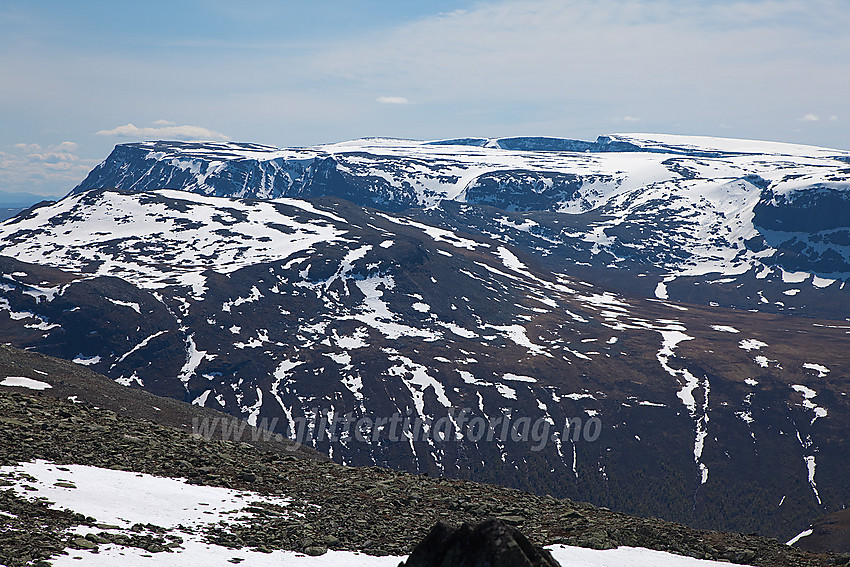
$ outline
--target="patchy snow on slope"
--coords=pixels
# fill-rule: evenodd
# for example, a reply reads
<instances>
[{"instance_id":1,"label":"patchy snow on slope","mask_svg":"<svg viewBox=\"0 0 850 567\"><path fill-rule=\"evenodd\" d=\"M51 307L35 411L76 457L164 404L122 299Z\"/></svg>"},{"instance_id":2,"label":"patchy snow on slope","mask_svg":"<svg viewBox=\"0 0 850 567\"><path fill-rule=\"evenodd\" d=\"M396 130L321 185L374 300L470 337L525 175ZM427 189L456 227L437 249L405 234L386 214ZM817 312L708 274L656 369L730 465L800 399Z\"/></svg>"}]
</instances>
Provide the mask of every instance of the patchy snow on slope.
<instances>
[{"instance_id":1,"label":"patchy snow on slope","mask_svg":"<svg viewBox=\"0 0 850 567\"><path fill-rule=\"evenodd\" d=\"M391 216L383 213L377 213L382 217L397 224L411 226L419 229L433 239L435 242L446 243L458 248L469 250L474 250L478 248L489 248L490 244L482 243L458 236L454 232L415 221L407 218Z\"/></svg>"},{"instance_id":2,"label":"patchy snow on slope","mask_svg":"<svg viewBox=\"0 0 850 567\"><path fill-rule=\"evenodd\" d=\"M284 258L320 242L340 241L345 232L343 219L308 202L283 197L268 201L242 201L234 198L249 196L267 199L296 186L295 181L317 163L332 157L338 170L361 180L378 179L390 188L411 188L417 206L432 207L445 200L466 201L468 190L484 177L510 171L525 172L547 189L552 189L552 175L576 176L576 193L556 196L544 208L569 214L603 209L612 218L563 235L590 243L593 254L608 253L615 256L614 265L625 257L616 251L624 248L681 250L681 254L661 254L651 260L667 274L656 286L656 297L668 299L667 284L679 276L712 273L735 276L754 269L760 278L771 273L761 261L776 251L769 248L756 253L744 244L755 235L754 208L761 199L764 181L777 196L812 187L845 189L847 151L807 146L705 137L646 134L614 134L592 142L552 139L554 146L528 150L521 139L483 139L479 145L368 138L307 148L281 149L253 144L143 142L129 145L142 150L142 162L101 164L126 182L107 185L133 190L167 184L158 165L181 172L170 186L185 190L164 189L131 195L111 191L78 193L0 229L0 246L5 254L25 259L43 256L50 265L72 269L96 265L97 273L131 277L149 287L160 287L176 280L201 298L205 289L205 268L227 273L247 265ZM421 229L435 241L470 250L489 248L488 244L406 218L386 214L388 221ZM245 160L255 160L260 172L231 188L209 185L208 181ZM544 242L567 242L550 235L533 220L495 217L496 226L534 236ZM801 283L811 278L813 287L829 287L835 280L807 273L775 269L785 283ZM646 242L633 242L616 231L625 222L650 231ZM516 257L499 249L504 265L525 271ZM673 229L658 230L658 215L675 221ZM546 151L556 148L589 148L585 151ZM390 234L379 246L393 246ZM151 244L150 237L166 243L164 247ZM159 197L178 200L176 208ZM232 199L208 196L224 192ZM54 228L45 221L62 219ZM656 214L644 214L650 206Z\"/></svg>"},{"instance_id":3,"label":"patchy snow on slope","mask_svg":"<svg viewBox=\"0 0 850 567\"><path fill-rule=\"evenodd\" d=\"M55 567L93 566L102 567L184 567L188 565L227 567L239 562L255 567L277 567L283 565L294 565L306 567L333 567L339 565L349 565L353 567L396 567L400 557L376 557L357 553L331 550L321 557L309 557L299 553L280 550L264 553L246 548L234 549L205 542L199 528L222 521L233 524L246 517L245 507L257 503L266 503L287 507L290 499L222 488L187 484L181 479L166 478L131 472L77 465L57 465L42 460L0 469L0 473L11 478L16 494L29 499L43 497L62 508L93 517L100 523L119 527L108 532L134 534L129 529L134 523L151 524L169 529L169 533L180 537L185 541L171 552L150 553L141 548L102 544L96 554L85 550L68 549L68 554L59 556L51 561ZM71 532L83 535L104 530L79 526ZM66 486L56 486L58 481Z\"/></svg>"},{"instance_id":4,"label":"patchy snow on slope","mask_svg":"<svg viewBox=\"0 0 850 567\"><path fill-rule=\"evenodd\" d=\"M827 417L828 413L827 409L819 406L811 400L818 395L815 391L803 385L794 384L790 387L803 395L803 407L815 414L811 421L811 425L819 418Z\"/></svg>"},{"instance_id":5,"label":"patchy snow on slope","mask_svg":"<svg viewBox=\"0 0 850 567\"><path fill-rule=\"evenodd\" d=\"M355 280L355 284L360 290L364 296L364 300L354 315L343 317L360 321L377 330L389 339L397 339L401 337L421 337L425 340L436 340L440 338L439 334L426 329L416 328L400 323L401 317L392 312L383 297L385 293L395 288L395 282L392 276L371 276L365 279Z\"/></svg>"},{"instance_id":6,"label":"patchy snow on slope","mask_svg":"<svg viewBox=\"0 0 850 567\"><path fill-rule=\"evenodd\" d=\"M232 307L237 307L246 303L256 302L263 296L257 288L256 286L252 286L249 297L240 297L233 300L227 301L222 304L222 311L229 313L231 312Z\"/></svg>"},{"instance_id":7,"label":"patchy snow on slope","mask_svg":"<svg viewBox=\"0 0 850 567\"><path fill-rule=\"evenodd\" d=\"M517 400L516 391L515 389L503 384L495 384L496 389L500 395L507 399Z\"/></svg>"},{"instance_id":8,"label":"patchy snow on slope","mask_svg":"<svg viewBox=\"0 0 850 567\"><path fill-rule=\"evenodd\" d=\"M345 231L330 223L346 223L341 218L317 209L310 203L293 199L282 201L243 201L221 197L210 197L182 191L164 189L138 194L127 194L110 191L70 195L54 204L41 208L17 223L0 225L0 251L21 260L76 271L93 265L97 274L122 277L142 287L155 289L176 283L191 287L194 297L201 298L205 290L204 270L226 273L258 263L285 259L297 252L308 250L320 242L341 241ZM22 239L16 235L33 234L39 237ZM312 218L301 219L306 212Z\"/></svg>"},{"instance_id":9,"label":"patchy snow on slope","mask_svg":"<svg viewBox=\"0 0 850 567\"><path fill-rule=\"evenodd\" d=\"M41 497L85 515L95 517L99 523L114 525L126 530L136 523L150 523L167 528L176 528L180 525L194 528L238 517L244 508L253 502L260 502L288 506L289 498L263 496L259 494L216 487L186 484L184 479L158 477L146 474L81 465L58 465L41 459L17 465L0 468L3 475L10 475L14 482L13 489L18 495L32 498ZM76 488L60 486L57 482L73 484ZM34 477L36 481L28 481L22 474ZM37 490L24 489L25 484Z\"/></svg>"},{"instance_id":10,"label":"patchy snow on slope","mask_svg":"<svg viewBox=\"0 0 850 567\"><path fill-rule=\"evenodd\" d=\"M762 355L756 355L753 360L759 366L763 368L769 368L772 363L776 368L781 368L777 360L772 360Z\"/></svg>"},{"instance_id":11,"label":"patchy snow on slope","mask_svg":"<svg viewBox=\"0 0 850 567\"><path fill-rule=\"evenodd\" d=\"M368 330L364 327L359 327L354 331L352 335L347 335L337 336L334 330L335 342L341 349L352 350L370 346L366 340L368 337Z\"/></svg>"},{"instance_id":12,"label":"patchy snow on slope","mask_svg":"<svg viewBox=\"0 0 850 567\"><path fill-rule=\"evenodd\" d=\"M519 346L526 348L532 355L538 356L543 355L551 358L554 356L547 351L545 347L531 342L527 334L526 328L519 324L509 325L488 325L484 328L494 329L507 338Z\"/></svg>"},{"instance_id":13,"label":"patchy snow on slope","mask_svg":"<svg viewBox=\"0 0 850 567\"><path fill-rule=\"evenodd\" d=\"M194 334L190 334L186 339L186 357L185 362L178 376L184 387L188 388L188 382L195 373L200 364L206 359L210 360L216 356L211 355L204 351L198 350L194 340Z\"/></svg>"},{"instance_id":14,"label":"patchy snow on slope","mask_svg":"<svg viewBox=\"0 0 850 567\"><path fill-rule=\"evenodd\" d=\"M447 408L451 408L452 404L446 396L445 388L441 382L428 374L428 368L402 355L391 355L388 360L399 363L387 369L390 375L401 376L405 384L409 389L419 416L424 419L426 415L424 407L424 396L426 390L431 389L440 404Z\"/></svg>"},{"instance_id":15,"label":"patchy snow on slope","mask_svg":"<svg viewBox=\"0 0 850 567\"><path fill-rule=\"evenodd\" d=\"M740 348L746 351L756 350L760 350L761 348L769 346L768 344L763 342L756 339L744 339L739 342L739 348Z\"/></svg>"},{"instance_id":16,"label":"patchy snow on slope","mask_svg":"<svg viewBox=\"0 0 850 567\"><path fill-rule=\"evenodd\" d=\"M654 329L662 335L662 345L656 356L663 369L677 380L681 387L677 395L688 410L689 414L695 423L695 432L693 453L695 462L700 472L700 481L702 485L708 481L709 469L701 460L704 444L708 433L710 384L707 375L701 381L686 368L676 369L670 365L671 359L675 357L674 351L681 342L694 339L694 337L684 333L687 329L674 321L670 321L665 328ZM699 407L693 392L702 386L703 400Z\"/></svg>"}]
</instances>

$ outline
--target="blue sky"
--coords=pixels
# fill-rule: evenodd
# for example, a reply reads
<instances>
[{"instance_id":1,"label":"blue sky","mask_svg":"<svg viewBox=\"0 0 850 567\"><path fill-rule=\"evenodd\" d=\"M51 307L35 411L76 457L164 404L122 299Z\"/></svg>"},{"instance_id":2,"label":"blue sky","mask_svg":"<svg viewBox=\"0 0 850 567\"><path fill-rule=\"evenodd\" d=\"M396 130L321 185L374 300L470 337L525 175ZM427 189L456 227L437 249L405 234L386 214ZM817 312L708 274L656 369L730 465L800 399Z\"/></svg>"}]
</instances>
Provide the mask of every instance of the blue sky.
<instances>
[{"instance_id":1,"label":"blue sky","mask_svg":"<svg viewBox=\"0 0 850 567\"><path fill-rule=\"evenodd\" d=\"M228 139L282 146L303 146L368 136L393 136L420 139L466 136L548 135L589 139L612 132L657 132L776 140L850 149L850 3L845 0L531 0L497 1L397 0L337 1L222 1L70 2L5 0L0 6L0 190L64 195L118 143L144 139Z\"/></svg>"}]
</instances>

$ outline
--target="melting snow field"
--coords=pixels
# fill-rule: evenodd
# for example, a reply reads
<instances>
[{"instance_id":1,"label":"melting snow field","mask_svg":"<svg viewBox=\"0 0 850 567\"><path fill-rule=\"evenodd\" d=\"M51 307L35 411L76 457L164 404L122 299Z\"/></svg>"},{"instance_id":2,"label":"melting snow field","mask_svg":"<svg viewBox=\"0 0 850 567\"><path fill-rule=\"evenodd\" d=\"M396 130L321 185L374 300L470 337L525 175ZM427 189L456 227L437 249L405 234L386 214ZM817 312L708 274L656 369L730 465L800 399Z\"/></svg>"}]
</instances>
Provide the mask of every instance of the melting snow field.
<instances>
[{"instance_id":1,"label":"melting snow field","mask_svg":"<svg viewBox=\"0 0 850 567\"><path fill-rule=\"evenodd\" d=\"M136 523L149 523L168 528L180 525L195 527L225 519L234 520L234 514L255 501L287 506L289 499L275 498L223 488L186 484L183 479L167 478L132 472L79 465L58 465L41 460L0 469L0 474L13 474L17 494L29 497L44 497L58 505L95 518L102 523L128 528ZM24 484L37 489L33 491L23 488ZM24 475L34 477L37 481L30 481ZM71 483L75 488L58 485Z\"/></svg>"},{"instance_id":2,"label":"melting snow field","mask_svg":"<svg viewBox=\"0 0 850 567\"><path fill-rule=\"evenodd\" d=\"M292 551L256 552L245 549L233 549L205 543L199 535L185 531L183 527L196 529L226 519L231 522L239 521L240 514L246 506L257 501L287 506L287 499L221 488L186 484L183 480L81 465L61 465L39 460L14 466L0 468L0 474L13 482L13 490L23 498L45 498L59 507L94 517L101 523L117 525L122 532L135 523L149 523L168 528L184 539L184 544L170 552L150 553L142 549L111 544L101 545L97 554L88 551L68 549L68 554L52 560L56 567L93 565L122 567L153 566L159 567L218 566L224 567L237 563L258 567L286 566L325 567L344 565L354 567L395 567L404 557L375 557L352 552L330 551L321 557L310 557ZM647 549L623 547L617 549L601 551L565 546L551 546L550 551L564 567L603 567L615 565L622 567L719 567L733 565L729 563L700 560ZM82 535L102 529L79 526L74 530Z\"/></svg>"}]
</instances>

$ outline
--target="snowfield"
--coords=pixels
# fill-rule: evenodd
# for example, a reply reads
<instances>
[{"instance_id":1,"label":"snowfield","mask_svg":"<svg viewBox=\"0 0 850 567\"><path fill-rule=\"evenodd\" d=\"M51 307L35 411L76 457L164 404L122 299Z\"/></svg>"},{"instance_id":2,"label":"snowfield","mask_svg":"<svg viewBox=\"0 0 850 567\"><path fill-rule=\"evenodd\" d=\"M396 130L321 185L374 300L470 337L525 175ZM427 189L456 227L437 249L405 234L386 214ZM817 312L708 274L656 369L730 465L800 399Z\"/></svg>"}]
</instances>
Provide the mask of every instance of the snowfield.
<instances>
[{"instance_id":1,"label":"snowfield","mask_svg":"<svg viewBox=\"0 0 850 567\"><path fill-rule=\"evenodd\" d=\"M21 387L36 390L44 390L52 387L49 383L25 377L7 376L0 381L0 386Z\"/></svg>"}]
</instances>

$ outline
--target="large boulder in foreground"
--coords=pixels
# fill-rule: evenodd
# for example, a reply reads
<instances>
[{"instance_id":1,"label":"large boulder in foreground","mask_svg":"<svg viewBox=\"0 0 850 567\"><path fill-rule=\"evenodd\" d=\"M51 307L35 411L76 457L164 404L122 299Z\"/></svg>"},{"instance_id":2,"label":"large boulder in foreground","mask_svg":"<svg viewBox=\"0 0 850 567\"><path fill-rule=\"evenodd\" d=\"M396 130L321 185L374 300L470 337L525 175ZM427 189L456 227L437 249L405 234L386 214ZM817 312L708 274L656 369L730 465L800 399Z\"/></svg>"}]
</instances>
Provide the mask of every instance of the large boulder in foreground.
<instances>
[{"instance_id":1,"label":"large boulder in foreground","mask_svg":"<svg viewBox=\"0 0 850 567\"><path fill-rule=\"evenodd\" d=\"M494 518L474 526L464 524L457 528L453 528L441 522L437 523L422 542L415 548L406 561L401 563L398 567L561 567L546 549L535 546L518 530Z\"/></svg>"}]
</instances>

